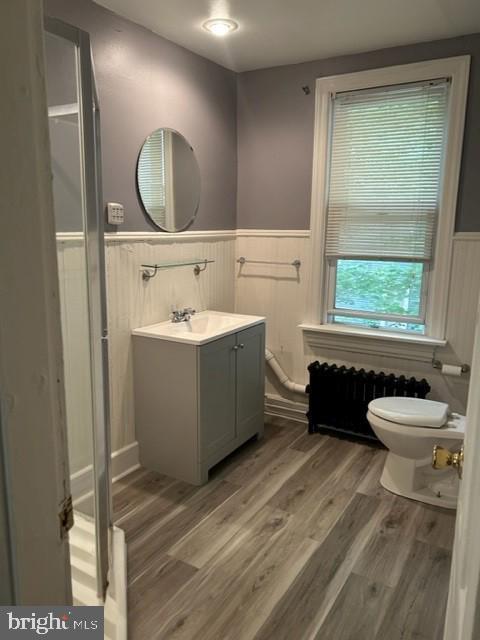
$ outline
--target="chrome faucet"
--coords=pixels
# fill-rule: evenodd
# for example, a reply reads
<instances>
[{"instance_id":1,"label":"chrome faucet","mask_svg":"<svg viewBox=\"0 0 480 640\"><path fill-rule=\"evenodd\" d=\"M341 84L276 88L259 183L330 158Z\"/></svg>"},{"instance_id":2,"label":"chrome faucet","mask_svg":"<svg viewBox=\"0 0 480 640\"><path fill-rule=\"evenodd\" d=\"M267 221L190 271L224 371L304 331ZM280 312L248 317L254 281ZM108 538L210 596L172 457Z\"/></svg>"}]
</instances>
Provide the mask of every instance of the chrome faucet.
<instances>
[{"instance_id":1,"label":"chrome faucet","mask_svg":"<svg viewBox=\"0 0 480 640\"><path fill-rule=\"evenodd\" d=\"M171 319L172 323L176 323L185 322L189 321L196 312L193 308L185 308L182 310L172 310Z\"/></svg>"}]
</instances>

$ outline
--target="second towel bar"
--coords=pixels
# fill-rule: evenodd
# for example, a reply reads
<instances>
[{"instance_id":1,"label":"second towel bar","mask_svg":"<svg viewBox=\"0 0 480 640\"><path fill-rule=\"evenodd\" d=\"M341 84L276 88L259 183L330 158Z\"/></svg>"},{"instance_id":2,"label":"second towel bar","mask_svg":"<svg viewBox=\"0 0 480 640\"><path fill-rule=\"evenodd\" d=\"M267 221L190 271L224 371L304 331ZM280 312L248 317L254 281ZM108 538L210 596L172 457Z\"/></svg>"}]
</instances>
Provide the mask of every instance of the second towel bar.
<instances>
[{"instance_id":1,"label":"second towel bar","mask_svg":"<svg viewBox=\"0 0 480 640\"><path fill-rule=\"evenodd\" d=\"M298 259L296 259L291 262L281 261L259 260L246 259L245 257L241 256L236 261L242 265L246 263L266 264L294 266L295 268L299 268L301 265L301 261Z\"/></svg>"}]
</instances>

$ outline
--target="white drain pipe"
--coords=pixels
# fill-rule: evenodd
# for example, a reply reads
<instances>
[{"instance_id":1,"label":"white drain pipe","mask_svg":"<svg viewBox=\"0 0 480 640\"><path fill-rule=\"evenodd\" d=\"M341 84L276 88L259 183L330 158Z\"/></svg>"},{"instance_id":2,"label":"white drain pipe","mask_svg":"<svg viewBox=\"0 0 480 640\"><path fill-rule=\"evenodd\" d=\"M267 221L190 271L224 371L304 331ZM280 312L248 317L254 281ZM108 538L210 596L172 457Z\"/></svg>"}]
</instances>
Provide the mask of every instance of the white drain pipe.
<instances>
[{"instance_id":1,"label":"white drain pipe","mask_svg":"<svg viewBox=\"0 0 480 640\"><path fill-rule=\"evenodd\" d=\"M267 348L265 350L266 363L267 362L281 384L289 391L302 394L306 394L306 386L294 382L290 379L281 366L274 354Z\"/></svg>"}]
</instances>

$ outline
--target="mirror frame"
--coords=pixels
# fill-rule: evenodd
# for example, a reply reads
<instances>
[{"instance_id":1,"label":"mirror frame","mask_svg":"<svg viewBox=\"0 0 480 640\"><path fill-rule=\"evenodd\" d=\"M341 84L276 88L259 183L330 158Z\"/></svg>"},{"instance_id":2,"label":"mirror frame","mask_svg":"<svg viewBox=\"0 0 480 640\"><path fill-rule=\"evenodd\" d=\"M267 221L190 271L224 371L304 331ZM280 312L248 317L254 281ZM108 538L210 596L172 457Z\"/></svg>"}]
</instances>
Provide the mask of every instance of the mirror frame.
<instances>
[{"instance_id":1,"label":"mirror frame","mask_svg":"<svg viewBox=\"0 0 480 640\"><path fill-rule=\"evenodd\" d=\"M160 231L167 233L179 233L187 230L193 223L198 213L201 196L201 182L200 167L193 147L187 139L178 130L168 127L157 127L143 141L137 154L135 169L135 183L138 200L145 215L149 223L150 223ZM195 208L191 216L186 224L180 228L173 231L163 227L153 220L146 208L141 195L138 177L138 167L140 159L140 156L145 145L148 141L158 130L168 131L176 134L184 140L193 153L198 168L199 176L199 194Z\"/></svg>"}]
</instances>

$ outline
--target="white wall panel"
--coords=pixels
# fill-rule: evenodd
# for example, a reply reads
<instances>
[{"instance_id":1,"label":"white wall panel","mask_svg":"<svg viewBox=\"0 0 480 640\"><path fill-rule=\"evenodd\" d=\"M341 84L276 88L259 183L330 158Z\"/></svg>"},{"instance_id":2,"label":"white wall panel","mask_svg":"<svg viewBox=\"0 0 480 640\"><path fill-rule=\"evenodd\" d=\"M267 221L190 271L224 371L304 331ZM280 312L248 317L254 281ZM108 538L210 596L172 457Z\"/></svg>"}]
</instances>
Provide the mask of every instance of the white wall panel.
<instances>
[{"instance_id":1,"label":"white wall panel","mask_svg":"<svg viewBox=\"0 0 480 640\"><path fill-rule=\"evenodd\" d=\"M477 305L480 288L480 234L459 234L455 241L454 246L450 291L449 308L447 320L447 334L452 350L452 355L456 356L457 360L471 364L474 338L474 328L477 311Z\"/></svg>"},{"instance_id":2,"label":"white wall panel","mask_svg":"<svg viewBox=\"0 0 480 640\"><path fill-rule=\"evenodd\" d=\"M109 236L106 246L107 301L108 305L112 451L117 451L135 442L131 332L134 328L166 320L172 308L190 306L199 311L207 309L234 311L234 250L235 240L233 234L186 234L182 237L175 233L171 240L165 234L140 237L123 233L117 241ZM65 360L65 370L67 393L67 411L69 418L69 448L73 457L72 474L90 464L91 435L86 427L85 412L89 410L88 393L78 393L78 387L84 385L82 374L82 358L89 358L81 344L71 344L66 352L73 355ZM75 234L63 234L58 242L62 308L66 339L82 330L78 309L84 304L85 288L78 278L81 273L78 263L83 248ZM215 259L198 277L193 274L193 265L159 271L153 279L145 282L141 276L141 264L197 259ZM75 388L77 393L69 395L68 388Z\"/></svg>"},{"instance_id":3,"label":"white wall panel","mask_svg":"<svg viewBox=\"0 0 480 640\"><path fill-rule=\"evenodd\" d=\"M109 325L112 450L116 451L135 441L131 331L135 328L167 320L172 309L190 306L199 311L208 309L230 311L234 310L234 239L192 237L187 234L182 240L177 237L168 243L164 234L157 240L129 241L128 238L113 242L109 240L106 247L107 297ZM151 264L170 261L192 260L197 258L215 260L214 264L208 264L207 269L198 276L193 275L193 266L178 267L159 271L156 276L148 281L144 281L141 276L141 264ZM159 380L159 385L167 382Z\"/></svg>"},{"instance_id":4,"label":"white wall panel","mask_svg":"<svg viewBox=\"0 0 480 640\"><path fill-rule=\"evenodd\" d=\"M69 240L57 241L57 255L59 275L59 288L62 325L62 330L68 445L70 472L74 474L92 462L92 407L89 342L88 311L84 244L82 238L74 237Z\"/></svg>"},{"instance_id":5,"label":"white wall panel","mask_svg":"<svg viewBox=\"0 0 480 640\"><path fill-rule=\"evenodd\" d=\"M153 236L137 237L125 234L115 240L110 236L106 245L107 292L110 344L110 374L112 450L116 451L135 441L131 329L168 319L172 307L191 306L198 310L214 309L267 316L267 345L275 354L290 377L298 383L308 383L307 365L315 359L427 378L433 387L431 397L450 402L454 410L464 411L468 389L468 375L458 379L444 376L425 363L314 347L307 344L298 326L305 318L310 262L310 237L304 233L249 230L247 234L239 231L236 241L232 234ZM475 234L461 234L455 239L447 328L448 347L438 350L437 358L452 364L471 362L476 307L480 286L480 237ZM161 271L147 283L141 279L141 264L195 259L215 259L198 278L190 265ZM90 434L85 433L81 417L85 407L69 406L66 410L75 417L71 441L79 452L73 468L79 469L89 457L88 445ZM73 238L64 238L60 243L59 263L61 282L78 274L78 246ZM302 264L299 270L287 265L237 264L238 256L259 260L290 261L299 258ZM83 356L79 349L75 362L66 362L66 375L74 382ZM75 301L62 307L67 327L78 320L75 314ZM288 396L268 372L267 391L284 396ZM80 282L77 289L79 298L84 294Z\"/></svg>"},{"instance_id":6,"label":"white wall panel","mask_svg":"<svg viewBox=\"0 0 480 640\"><path fill-rule=\"evenodd\" d=\"M236 265L236 293L235 310L240 313L257 313L267 316L267 345L277 357L287 373L294 381L303 384L308 382L307 365L317 359L357 367L427 378L432 386L431 398L444 400L450 403L454 411L465 411L468 388L468 376L457 378L444 376L429 364L395 358L353 353L332 349L313 347L307 344L297 325L305 319L306 301L310 264L310 239L306 237L277 237L274 230L269 238L264 230L256 236L253 230L247 235L238 234L236 254L247 258L269 260L292 260L298 257L303 263L297 275L293 267L258 265ZM449 364L471 363L476 307L480 286L480 237L462 233L454 243L454 253L447 321L447 331L448 347L437 350L437 357ZM287 397L286 393L267 371L268 379L267 391Z\"/></svg>"}]
</instances>

